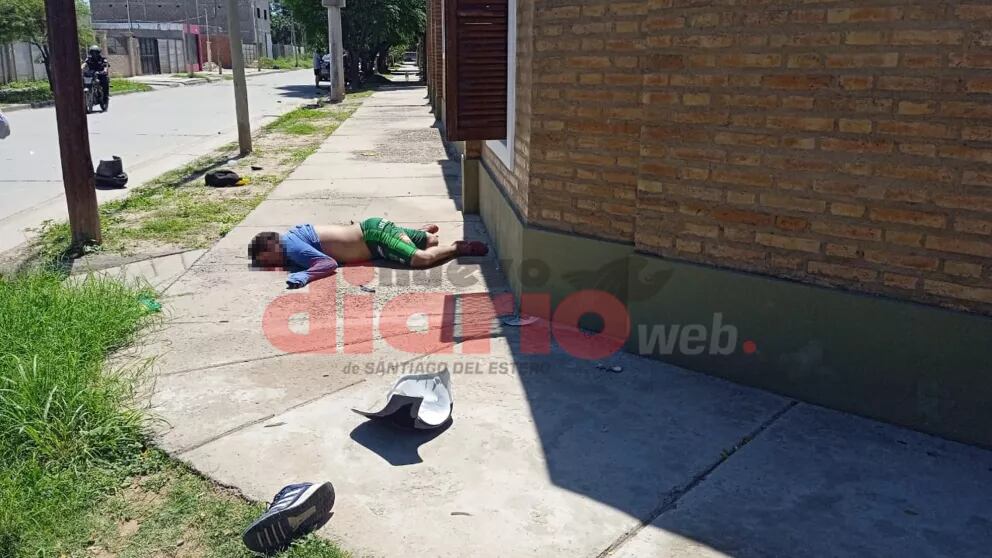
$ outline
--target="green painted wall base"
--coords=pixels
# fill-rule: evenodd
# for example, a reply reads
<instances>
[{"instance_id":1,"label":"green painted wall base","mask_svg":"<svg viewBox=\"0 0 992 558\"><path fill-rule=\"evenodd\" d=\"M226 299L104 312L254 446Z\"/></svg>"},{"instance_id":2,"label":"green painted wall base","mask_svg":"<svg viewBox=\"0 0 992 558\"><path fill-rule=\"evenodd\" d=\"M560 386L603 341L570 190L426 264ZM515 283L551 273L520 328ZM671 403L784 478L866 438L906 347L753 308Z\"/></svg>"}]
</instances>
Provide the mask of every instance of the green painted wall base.
<instances>
[{"instance_id":1,"label":"green painted wall base","mask_svg":"<svg viewBox=\"0 0 992 558\"><path fill-rule=\"evenodd\" d=\"M480 173L480 212L515 294L540 291L551 295L553 308L569 294L588 288L608 292L625 303L632 323L626 350L816 404L902 425L968 443L992 447L992 319L926 306L664 259L635 252L632 246L538 229L524 225L488 171ZM581 325L595 329L601 321L597 318Z\"/></svg>"}]
</instances>

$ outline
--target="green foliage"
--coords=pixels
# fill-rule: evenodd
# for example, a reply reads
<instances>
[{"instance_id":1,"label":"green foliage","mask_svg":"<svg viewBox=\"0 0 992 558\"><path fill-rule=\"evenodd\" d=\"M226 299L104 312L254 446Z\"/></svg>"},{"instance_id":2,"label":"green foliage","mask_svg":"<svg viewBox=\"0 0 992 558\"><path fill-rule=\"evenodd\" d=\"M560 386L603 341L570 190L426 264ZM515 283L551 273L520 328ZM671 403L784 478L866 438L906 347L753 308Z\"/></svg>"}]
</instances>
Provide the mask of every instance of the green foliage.
<instances>
[{"instance_id":1,"label":"green foliage","mask_svg":"<svg viewBox=\"0 0 992 558\"><path fill-rule=\"evenodd\" d=\"M397 45L406 46L413 43L423 34L426 23L426 0L351 0L342 12L342 24L344 48L353 54L365 59L370 55ZM307 33L308 49L327 50L327 15L319 0L281 0L286 9Z\"/></svg>"},{"instance_id":2,"label":"green foliage","mask_svg":"<svg viewBox=\"0 0 992 558\"><path fill-rule=\"evenodd\" d=\"M47 72L50 65L49 58L48 35L45 4L44 0L0 0L0 33L0 44L18 41L25 41L34 44L41 52L41 61L46 67ZM81 59L87 47L96 42L91 23L91 14L89 4L83 0L75 0L77 19L77 29L79 37L79 49Z\"/></svg>"},{"instance_id":3,"label":"green foliage","mask_svg":"<svg viewBox=\"0 0 992 558\"><path fill-rule=\"evenodd\" d=\"M148 312L136 302L142 291L108 279L92 279L76 284L63 283L60 276L49 272L39 272L0 280L0 365L0 556L35 556L39 544L59 545L70 541L84 522L79 516L114 483L111 463L126 462L144 443L145 416L132 406L137 373L103 371L103 362L110 352L131 342Z\"/></svg>"},{"instance_id":4,"label":"green foliage","mask_svg":"<svg viewBox=\"0 0 992 558\"><path fill-rule=\"evenodd\" d=\"M0 43L5 43L17 41L28 41L38 44L44 44L47 39L47 30L45 16L45 7L44 0L0 0L0 12L3 16L0 20Z\"/></svg>"}]
</instances>

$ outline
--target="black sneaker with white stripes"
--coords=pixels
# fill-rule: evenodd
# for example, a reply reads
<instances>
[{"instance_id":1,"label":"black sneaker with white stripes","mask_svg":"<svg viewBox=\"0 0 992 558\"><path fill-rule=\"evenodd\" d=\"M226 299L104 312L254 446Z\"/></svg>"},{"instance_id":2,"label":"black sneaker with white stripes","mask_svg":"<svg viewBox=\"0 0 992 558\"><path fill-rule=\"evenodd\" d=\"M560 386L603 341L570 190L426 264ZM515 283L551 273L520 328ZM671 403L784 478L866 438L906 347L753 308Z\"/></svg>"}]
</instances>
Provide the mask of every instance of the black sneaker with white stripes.
<instances>
[{"instance_id":1,"label":"black sneaker with white stripes","mask_svg":"<svg viewBox=\"0 0 992 558\"><path fill-rule=\"evenodd\" d=\"M334 488L329 481L320 484L303 483L286 486L277 493L266 512L246 529L242 536L244 544L252 551L265 554L272 554L288 547L293 540L303 536L323 526L330 517L335 498Z\"/></svg>"}]
</instances>

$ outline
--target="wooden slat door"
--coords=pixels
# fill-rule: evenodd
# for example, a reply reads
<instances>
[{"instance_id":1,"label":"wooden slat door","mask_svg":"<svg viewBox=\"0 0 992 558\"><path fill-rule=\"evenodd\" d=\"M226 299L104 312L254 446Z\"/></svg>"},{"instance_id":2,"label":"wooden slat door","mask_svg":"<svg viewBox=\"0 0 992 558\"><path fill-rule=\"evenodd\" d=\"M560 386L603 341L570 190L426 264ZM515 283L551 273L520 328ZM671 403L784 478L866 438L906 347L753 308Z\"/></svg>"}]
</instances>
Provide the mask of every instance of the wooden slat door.
<instances>
[{"instance_id":1,"label":"wooden slat door","mask_svg":"<svg viewBox=\"0 0 992 558\"><path fill-rule=\"evenodd\" d=\"M505 138L507 126L507 70L508 0L445 0L445 70L446 138L451 141L500 139Z\"/></svg>"}]
</instances>

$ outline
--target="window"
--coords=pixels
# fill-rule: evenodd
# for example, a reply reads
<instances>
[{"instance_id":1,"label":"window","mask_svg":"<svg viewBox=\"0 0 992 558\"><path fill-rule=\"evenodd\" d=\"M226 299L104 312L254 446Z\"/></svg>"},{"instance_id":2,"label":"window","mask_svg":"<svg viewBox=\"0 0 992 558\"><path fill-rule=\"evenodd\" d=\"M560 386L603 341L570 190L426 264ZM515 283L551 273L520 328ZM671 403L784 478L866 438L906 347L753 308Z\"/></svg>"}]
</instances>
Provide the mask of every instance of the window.
<instances>
[{"instance_id":1,"label":"window","mask_svg":"<svg viewBox=\"0 0 992 558\"><path fill-rule=\"evenodd\" d=\"M448 141L506 139L512 143L512 133L508 136L507 101L513 96L509 93L508 62L515 57L515 48L510 50L512 42L508 40L511 17L509 7L517 3L513 0L446 0L444 22L445 105L445 134Z\"/></svg>"},{"instance_id":2,"label":"window","mask_svg":"<svg viewBox=\"0 0 992 558\"><path fill-rule=\"evenodd\" d=\"M506 137L501 140L487 140L487 145L498 157L508 170L512 171L514 166L514 143L516 115L515 111L516 85L516 43L517 27L516 22L517 0L508 0L507 70Z\"/></svg>"},{"instance_id":3,"label":"window","mask_svg":"<svg viewBox=\"0 0 992 558\"><path fill-rule=\"evenodd\" d=\"M256 19L261 19L261 10L256 5Z\"/></svg>"},{"instance_id":4,"label":"window","mask_svg":"<svg viewBox=\"0 0 992 558\"><path fill-rule=\"evenodd\" d=\"M263 18L264 20L268 20L268 12L267 10L263 10Z\"/></svg>"}]
</instances>

